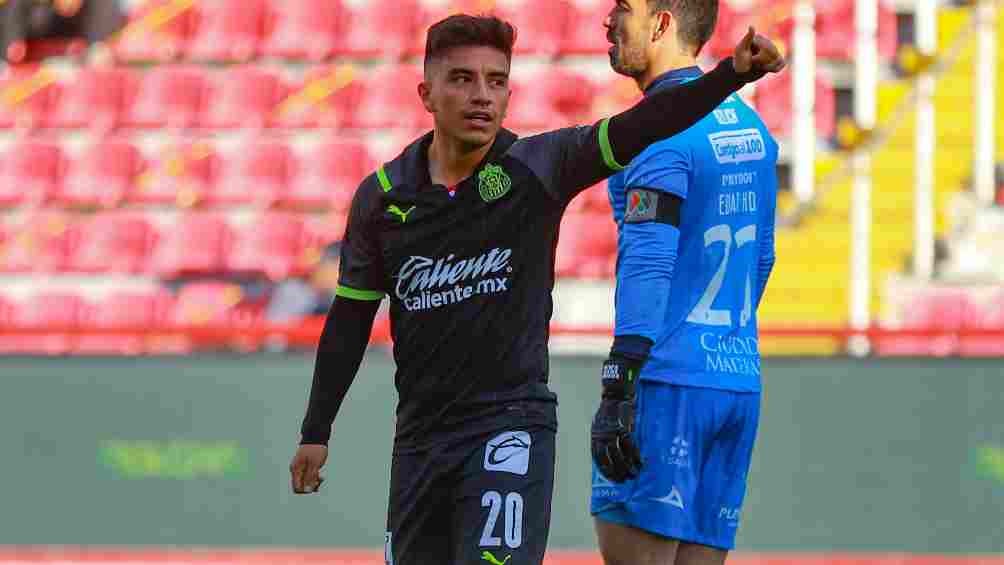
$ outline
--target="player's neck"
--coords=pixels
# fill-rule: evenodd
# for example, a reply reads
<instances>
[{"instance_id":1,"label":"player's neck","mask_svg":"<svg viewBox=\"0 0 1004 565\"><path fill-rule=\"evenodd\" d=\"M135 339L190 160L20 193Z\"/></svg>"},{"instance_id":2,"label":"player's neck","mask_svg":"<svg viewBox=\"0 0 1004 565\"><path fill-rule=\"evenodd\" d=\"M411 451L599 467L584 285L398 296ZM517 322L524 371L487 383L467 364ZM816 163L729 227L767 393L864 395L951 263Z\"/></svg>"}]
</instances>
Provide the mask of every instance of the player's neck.
<instances>
[{"instance_id":1,"label":"player's neck","mask_svg":"<svg viewBox=\"0 0 1004 565\"><path fill-rule=\"evenodd\" d=\"M480 147L474 148L457 140L441 134L437 131L429 148L428 153L429 172L432 183L447 186L455 186L470 176L492 147L492 142Z\"/></svg>"},{"instance_id":2,"label":"player's neck","mask_svg":"<svg viewBox=\"0 0 1004 565\"><path fill-rule=\"evenodd\" d=\"M645 91L656 79L664 74L672 71L689 67L697 66L697 62L696 57L688 54L678 53L673 53L657 59L652 62L647 72L635 79L641 91Z\"/></svg>"}]
</instances>

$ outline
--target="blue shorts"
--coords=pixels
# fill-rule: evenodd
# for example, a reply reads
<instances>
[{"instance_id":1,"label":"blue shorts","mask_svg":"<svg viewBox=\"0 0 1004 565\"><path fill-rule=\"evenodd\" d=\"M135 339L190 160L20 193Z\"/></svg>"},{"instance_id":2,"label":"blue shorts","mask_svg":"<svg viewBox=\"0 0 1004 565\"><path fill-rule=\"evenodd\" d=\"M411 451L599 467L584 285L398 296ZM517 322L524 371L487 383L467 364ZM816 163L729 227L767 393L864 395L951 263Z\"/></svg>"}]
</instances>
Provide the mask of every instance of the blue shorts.
<instances>
[{"instance_id":1,"label":"blue shorts","mask_svg":"<svg viewBox=\"0 0 1004 565\"><path fill-rule=\"evenodd\" d=\"M636 433L644 463L638 478L619 484L609 481L593 466L591 513L599 519L630 526L679 541L730 550L734 547L759 418L760 394L681 386L642 380L637 394Z\"/></svg>"}]
</instances>

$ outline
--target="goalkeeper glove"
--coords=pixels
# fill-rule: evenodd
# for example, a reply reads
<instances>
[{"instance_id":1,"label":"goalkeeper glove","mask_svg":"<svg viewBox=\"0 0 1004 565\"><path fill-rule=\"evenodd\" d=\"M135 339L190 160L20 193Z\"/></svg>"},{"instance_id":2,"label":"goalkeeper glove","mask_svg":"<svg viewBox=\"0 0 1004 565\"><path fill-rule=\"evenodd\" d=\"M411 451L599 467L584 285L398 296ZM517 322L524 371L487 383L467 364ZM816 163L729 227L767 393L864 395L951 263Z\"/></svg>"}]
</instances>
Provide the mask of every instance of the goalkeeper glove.
<instances>
[{"instance_id":1,"label":"goalkeeper glove","mask_svg":"<svg viewBox=\"0 0 1004 565\"><path fill-rule=\"evenodd\" d=\"M599 470L608 480L618 483L637 477L642 465L641 455L636 442L632 436L634 430L636 385L644 360L634 359L626 355L617 353L617 344L602 367L603 394L600 405L594 417L591 430L591 450L593 459Z\"/></svg>"}]
</instances>

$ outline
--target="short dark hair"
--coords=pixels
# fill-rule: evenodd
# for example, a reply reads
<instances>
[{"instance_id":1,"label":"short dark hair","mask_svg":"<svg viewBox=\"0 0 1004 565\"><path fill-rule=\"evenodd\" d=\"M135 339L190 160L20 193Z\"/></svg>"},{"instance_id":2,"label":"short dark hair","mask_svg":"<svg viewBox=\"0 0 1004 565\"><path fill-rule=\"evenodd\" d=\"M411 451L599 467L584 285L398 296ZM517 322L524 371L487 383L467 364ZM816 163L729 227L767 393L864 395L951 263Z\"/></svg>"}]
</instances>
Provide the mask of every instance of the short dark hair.
<instances>
[{"instance_id":1,"label":"short dark hair","mask_svg":"<svg viewBox=\"0 0 1004 565\"><path fill-rule=\"evenodd\" d=\"M459 47L475 47L484 46L496 48L504 53L510 62L516 37L516 30L510 23L495 16L487 15L476 16L464 14L454 14L432 25L428 31L425 52L425 65L444 55L449 50Z\"/></svg>"},{"instance_id":2,"label":"short dark hair","mask_svg":"<svg viewBox=\"0 0 1004 565\"><path fill-rule=\"evenodd\" d=\"M694 55L699 54L704 45L709 41L716 27L719 4L718 0L648 0L648 5L650 12L663 11L669 11L678 22L678 31L677 35L680 42L693 47L695 50Z\"/></svg>"}]
</instances>

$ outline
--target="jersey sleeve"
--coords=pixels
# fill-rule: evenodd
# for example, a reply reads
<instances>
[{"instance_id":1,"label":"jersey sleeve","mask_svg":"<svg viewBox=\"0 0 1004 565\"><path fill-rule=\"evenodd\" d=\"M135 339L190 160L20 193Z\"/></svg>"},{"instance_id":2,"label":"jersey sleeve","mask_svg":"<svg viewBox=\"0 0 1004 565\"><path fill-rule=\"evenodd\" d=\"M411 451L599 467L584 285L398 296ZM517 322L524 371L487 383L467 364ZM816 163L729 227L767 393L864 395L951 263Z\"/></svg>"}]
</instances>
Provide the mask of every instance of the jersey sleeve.
<instances>
[{"instance_id":1,"label":"jersey sleeve","mask_svg":"<svg viewBox=\"0 0 1004 565\"><path fill-rule=\"evenodd\" d=\"M564 128L521 139L508 152L526 164L541 181L547 194L559 202L566 203L579 193L622 169L619 165L604 157L603 146L607 128L606 120L596 125Z\"/></svg>"},{"instance_id":2,"label":"jersey sleeve","mask_svg":"<svg viewBox=\"0 0 1004 565\"><path fill-rule=\"evenodd\" d=\"M381 300L386 293L385 285L386 281L377 230L375 225L380 201L379 194L380 188L372 175L360 185L353 198L340 256L340 271L337 295L350 299L371 301Z\"/></svg>"},{"instance_id":3,"label":"jersey sleeve","mask_svg":"<svg viewBox=\"0 0 1004 565\"><path fill-rule=\"evenodd\" d=\"M692 180L693 164L692 153L688 145L680 142L680 136L659 142L646 149L632 161L626 172L625 185L627 192L634 188L641 188L666 192L685 200Z\"/></svg>"},{"instance_id":4,"label":"jersey sleeve","mask_svg":"<svg viewBox=\"0 0 1004 565\"><path fill-rule=\"evenodd\" d=\"M762 206L761 229L761 235L759 239L759 253L757 269L757 297L756 306L759 307L769 278L776 261L775 240L776 216L776 201L778 185L776 167L777 145L772 139L774 166L768 168L767 177L765 181L761 198L766 204Z\"/></svg>"}]
</instances>

